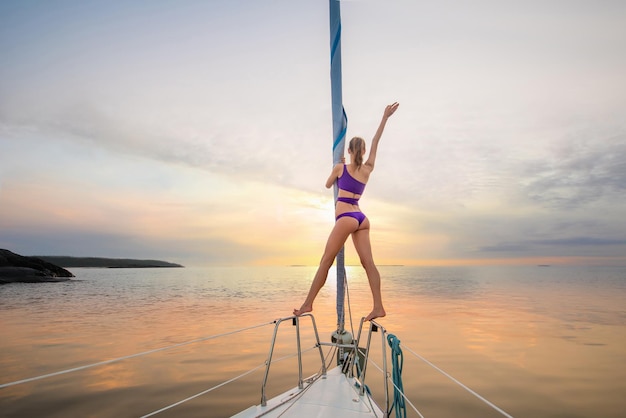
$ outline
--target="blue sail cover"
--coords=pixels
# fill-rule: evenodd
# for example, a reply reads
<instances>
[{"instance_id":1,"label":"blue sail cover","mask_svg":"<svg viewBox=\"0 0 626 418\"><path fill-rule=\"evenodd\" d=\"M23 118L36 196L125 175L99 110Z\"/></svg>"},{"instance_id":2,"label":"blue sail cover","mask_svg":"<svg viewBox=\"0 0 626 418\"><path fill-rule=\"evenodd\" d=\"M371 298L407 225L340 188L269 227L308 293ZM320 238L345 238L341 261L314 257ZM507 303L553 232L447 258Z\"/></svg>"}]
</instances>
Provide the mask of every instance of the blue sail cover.
<instances>
[{"instance_id":1,"label":"blue sail cover","mask_svg":"<svg viewBox=\"0 0 626 418\"><path fill-rule=\"evenodd\" d=\"M341 54L341 33L340 0L329 0L331 64L331 72L330 70L331 81L332 115L333 123L333 164L339 163L344 155L345 143L345 138L347 127L347 117L342 102L342 77ZM337 272L337 299L336 303L337 315L337 324L340 331L344 329L345 270L344 263L344 248L342 248L337 256L336 264ZM338 189L335 183L334 192L335 202L338 195Z\"/></svg>"}]
</instances>

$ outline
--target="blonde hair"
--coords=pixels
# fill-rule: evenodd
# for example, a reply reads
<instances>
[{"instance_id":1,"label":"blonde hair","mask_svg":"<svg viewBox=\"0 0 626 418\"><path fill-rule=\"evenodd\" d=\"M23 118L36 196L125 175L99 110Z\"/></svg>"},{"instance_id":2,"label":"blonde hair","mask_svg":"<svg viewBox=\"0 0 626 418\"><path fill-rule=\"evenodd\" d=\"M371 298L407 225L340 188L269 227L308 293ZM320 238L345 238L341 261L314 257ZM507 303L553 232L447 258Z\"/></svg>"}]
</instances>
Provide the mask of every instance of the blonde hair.
<instances>
[{"instance_id":1,"label":"blonde hair","mask_svg":"<svg viewBox=\"0 0 626 418\"><path fill-rule=\"evenodd\" d=\"M352 160L356 165L359 170L363 162L363 156L362 152L365 142L361 137L354 137L350 140L348 149L352 154Z\"/></svg>"}]
</instances>

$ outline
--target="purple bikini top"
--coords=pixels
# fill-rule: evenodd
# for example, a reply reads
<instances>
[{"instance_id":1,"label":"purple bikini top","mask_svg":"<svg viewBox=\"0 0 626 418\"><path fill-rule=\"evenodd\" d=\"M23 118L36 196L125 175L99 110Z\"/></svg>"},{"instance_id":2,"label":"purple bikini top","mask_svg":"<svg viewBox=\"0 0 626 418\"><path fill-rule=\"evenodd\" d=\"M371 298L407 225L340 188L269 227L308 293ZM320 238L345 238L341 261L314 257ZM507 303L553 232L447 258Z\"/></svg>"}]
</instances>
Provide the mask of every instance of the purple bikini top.
<instances>
[{"instance_id":1,"label":"purple bikini top","mask_svg":"<svg viewBox=\"0 0 626 418\"><path fill-rule=\"evenodd\" d=\"M346 166L344 163L344 168L342 176L338 178L337 182L338 188L355 194L362 195L364 191L366 185L352 177L348 171Z\"/></svg>"}]
</instances>

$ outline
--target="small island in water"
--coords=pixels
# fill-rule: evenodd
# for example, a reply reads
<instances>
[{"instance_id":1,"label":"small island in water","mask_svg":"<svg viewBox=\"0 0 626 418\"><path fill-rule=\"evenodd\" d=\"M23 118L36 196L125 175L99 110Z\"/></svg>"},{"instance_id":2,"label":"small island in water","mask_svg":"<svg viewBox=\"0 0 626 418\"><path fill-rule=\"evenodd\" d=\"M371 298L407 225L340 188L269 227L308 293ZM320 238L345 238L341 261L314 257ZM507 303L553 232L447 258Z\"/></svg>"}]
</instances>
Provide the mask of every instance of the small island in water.
<instances>
[{"instance_id":1,"label":"small island in water","mask_svg":"<svg viewBox=\"0 0 626 418\"><path fill-rule=\"evenodd\" d=\"M124 259L111 258L91 257L52 256L36 256L37 258L66 268L73 267L85 267L108 268L171 268L180 268L184 266L174 263L158 260Z\"/></svg>"},{"instance_id":2,"label":"small island in water","mask_svg":"<svg viewBox=\"0 0 626 418\"><path fill-rule=\"evenodd\" d=\"M183 267L182 265L158 260L119 259L111 258L57 256L23 256L4 249L0 249L0 284L20 282L25 283L57 282L70 280L74 275L63 267L125 268L152 268L175 267Z\"/></svg>"}]
</instances>

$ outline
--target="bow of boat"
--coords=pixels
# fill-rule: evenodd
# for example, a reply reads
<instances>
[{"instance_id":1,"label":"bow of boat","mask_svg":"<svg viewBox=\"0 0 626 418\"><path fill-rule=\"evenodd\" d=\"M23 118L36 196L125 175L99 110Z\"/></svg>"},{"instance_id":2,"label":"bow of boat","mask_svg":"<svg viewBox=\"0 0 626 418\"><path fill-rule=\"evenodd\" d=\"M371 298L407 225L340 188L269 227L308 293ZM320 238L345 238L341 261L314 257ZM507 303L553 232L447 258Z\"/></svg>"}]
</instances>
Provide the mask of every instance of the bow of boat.
<instances>
[{"instance_id":1,"label":"bow of boat","mask_svg":"<svg viewBox=\"0 0 626 418\"><path fill-rule=\"evenodd\" d=\"M302 389L295 387L267 401L266 406L257 405L249 408L234 416L235 418L272 417L290 417L305 418L339 416L349 418L382 418L384 414L368 395L360 396L357 381L343 373L339 366L327 371L326 375L317 375L305 380L304 384Z\"/></svg>"}]
</instances>

